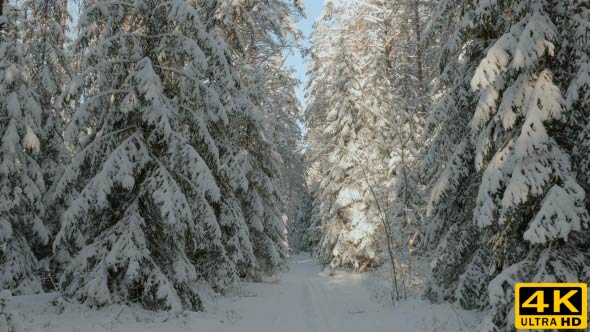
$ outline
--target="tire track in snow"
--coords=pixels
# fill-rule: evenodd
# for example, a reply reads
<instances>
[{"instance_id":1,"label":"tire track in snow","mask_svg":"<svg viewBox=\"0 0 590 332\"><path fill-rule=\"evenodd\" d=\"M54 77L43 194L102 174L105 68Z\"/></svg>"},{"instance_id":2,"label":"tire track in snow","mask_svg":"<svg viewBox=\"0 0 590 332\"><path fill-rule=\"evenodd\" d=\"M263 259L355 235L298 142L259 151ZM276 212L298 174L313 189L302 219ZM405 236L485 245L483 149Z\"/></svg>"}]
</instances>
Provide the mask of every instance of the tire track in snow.
<instances>
[{"instance_id":1,"label":"tire track in snow","mask_svg":"<svg viewBox=\"0 0 590 332\"><path fill-rule=\"evenodd\" d=\"M306 279L305 282L305 291L309 298L310 302L310 307L314 309L312 310L313 324L313 328L315 332L339 332L332 321L334 317L327 312L326 309L329 305L325 300L327 298L323 287L319 286L314 280Z\"/></svg>"}]
</instances>

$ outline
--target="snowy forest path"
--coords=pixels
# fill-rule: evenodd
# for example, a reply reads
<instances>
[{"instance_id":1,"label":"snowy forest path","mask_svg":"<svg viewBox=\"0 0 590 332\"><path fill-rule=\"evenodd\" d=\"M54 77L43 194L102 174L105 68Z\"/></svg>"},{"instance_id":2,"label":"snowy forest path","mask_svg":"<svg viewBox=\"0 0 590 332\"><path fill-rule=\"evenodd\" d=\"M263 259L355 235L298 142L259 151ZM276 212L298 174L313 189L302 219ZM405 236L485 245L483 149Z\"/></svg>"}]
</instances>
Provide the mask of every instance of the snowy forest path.
<instances>
[{"instance_id":1,"label":"snowy forest path","mask_svg":"<svg viewBox=\"0 0 590 332\"><path fill-rule=\"evenodd\" d=\"M395 331L392 310L380 304L372 298L368 289L362 284L365 276L351 273L337 273L333 275L323 271L322 265L305 255L296 255L290 259L290 269L281 275L278 282L250 284L245 285L246 293L240 297L234 298L231 312L238 314L239 318L235 320L231 326L224 325L223 332L253 331L266 332L322 332Z\"/></svg>"},{"instance_id":2,"label":"snowy forest path","mask_svg":"<svg viewBox=\"0 0 590 332\"><path fill-rule=\"evenodd\" d=\"M296 255L289 260L290 269L275 278L271 278L261 283L245 283L233 293L208 303L206 312L186 312L178 317L166 312L152 312L120 305L116 305L94 310L72 303L61 309L52 305L58 293L16 297L14 309L22 314L26 332L222 332L408 332L421 331L460 332L473 331L474 324L465 324L465 320L478 321L480 317L464 313L460 316L449 304L433 305L423 300L410 300L397 303L395 308L379 303L370 290L384 286L369 273L325 272L319 263L307 255Z\"/></svg>"}]
</instances>

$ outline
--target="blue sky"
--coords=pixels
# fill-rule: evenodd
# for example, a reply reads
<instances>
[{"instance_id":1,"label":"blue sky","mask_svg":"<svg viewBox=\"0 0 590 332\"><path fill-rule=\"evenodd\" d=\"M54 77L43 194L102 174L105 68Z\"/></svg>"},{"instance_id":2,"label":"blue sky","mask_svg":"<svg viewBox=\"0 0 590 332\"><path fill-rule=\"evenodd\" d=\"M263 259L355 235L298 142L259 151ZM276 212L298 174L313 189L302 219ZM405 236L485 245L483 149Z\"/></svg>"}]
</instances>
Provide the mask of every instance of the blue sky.
<instances>
[{"instance_id":1,"label":"blue sky","mask_svg":"<svg viewBox=\"0 0 590 332\"><path fill-rule=\"evenodd\" d=\"M304 47L309 47L310 45L307 41L307 39L313 31L313 24L322 13L324 0L303 0L307 13L307 18L297 23L304 36L303 37L302 43ZM307 68L307 61L302 56L298 50L293 50L289 56L286 65L293 68L295 71L295 77L301 81L301 83L298 89L297 94L303 105L305 104L304 95L304 89L307 82L306 72Z\"/></svg>"}]
</instances>

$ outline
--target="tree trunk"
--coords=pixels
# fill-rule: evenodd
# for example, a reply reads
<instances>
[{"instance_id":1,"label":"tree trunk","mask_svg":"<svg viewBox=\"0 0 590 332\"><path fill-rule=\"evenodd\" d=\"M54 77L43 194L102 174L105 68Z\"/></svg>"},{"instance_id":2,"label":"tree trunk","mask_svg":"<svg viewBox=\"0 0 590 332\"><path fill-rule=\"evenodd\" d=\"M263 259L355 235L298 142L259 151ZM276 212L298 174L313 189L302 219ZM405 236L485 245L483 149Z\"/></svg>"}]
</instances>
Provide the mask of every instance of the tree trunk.
<instances>
[{"instance_id":1,"label":"tree trunk","mask_svg":"<svg viewBox=\"0 0 590 332\"><path fill-rule=\"evenodd\" d=\"M4 12L4 6L5 0L0 0L0 16L3 16ZM4 23L0 23L0 34L3 31L4 27Z\"/></svg>"},{"instance_id":2,"label":"tree trunk","mask_svg":"<svg viewBox=\"0 0 590 332\"><path fill-rule=\"evenodd\" d=\"M416 57L417 75L419 86L420 92L422 92L424 80L423 65L422 43L421 26L421 21L419 11L419 0L411 0L411 5L414 15L414 28L416 36Z\"/></svg>"},{"instance_id":3,"label":"tree trunk","mask_svg":"<svg viewBox=\"0 0 590 332\"><path fill-rule=\"evenodd\" d=\"M379 217L383 225L386 237L387 245L388 252L391 264L392 272L392 289L391 296L392 304L394 307L396 303L400 298L400 294L397 277L396 259L395 250L395 240L391 229L391 225L387 217L387 211L381 206L380 201L371 183L366 171L365 167L361 163L357 161L363 173L364 178L371 194L374 200L379 213Z\"/></svg>"},{"instance_id":4,"label":"tree trunk","mask_svg":"<svg viewBox=\"0 0 590 332\"><path fill-rule=\"evenodd\" d=\"M37 12L37 8L35 2L31 2L31 13L30 18L26 16L28 12L27 8L24 9L25 21L29 20L29 19L35 23L32 24L36 24L41 23L42 27L41 29L43 30L44 21L43 23L42 20L38 20L38 17L41 16L45 17L47 15L38 15ZM34 31L30 31L27 33L25 33L25 43L30 45L32 42L33 35Z\"/></svg>"},{"instance_id":5,"label":"tree trunk","mask_svg":"<svg viewBox=\"0 0 590 332\"><path fill-rule=\"evenodd\" d=\"M414 28L416 36L416 61L418 84L418 102L421 111L424 115L426 112L425 107L423 103L424 89L423 55L422 44L421 20L419 10L419 0L412 0L412 7L414 15ZM408 233L407 246L408 244L408 275L409 281L411 280L413 252L413 242L412 223L412 219L406 211L406 217ZM404 209L408 209L407 203Z\"/></svg>"},{"instance_id":6,"label":"tree trunk","mask_svg":"<svg viewBox=\"0 0 590 332\"><path fill-rule=\"evenodd\" d=\"M59 46L60 50L64 50L65 41L65 37L67 24L67 16L68 18L67 12L68 0L63 0L62 5L63 3L63 6L61 16L61 34L58 41ZM58 65L58 82L62 87L64 83L64 69L62 64L61 61Z\"/></svg>"},{"instance_id":7,"label":"tree trunk","mask_svg":"<svg viewBox=\"0 0 590 332\"><path fill-rule=\"evenodd\" d=\"M366 270L369 266L372 263L370 262L372 261L368 260L364 262L359 266L359 267L356 272L358 273L362 273L366 271Z\"/></svg>"},{"instance_id":8,"label":"tree trunk","mask_svg":"<svg viewBox=\"0 0 590 332\"><path fill-rule=\"evenodd\" d=\"M66 29L67 25L67 14L68 0L63 0L63 11L61 17L61 31L62 33L59 41L59 45L61 50L64 50L65 38Z\"/></svg>"}]
</instances>

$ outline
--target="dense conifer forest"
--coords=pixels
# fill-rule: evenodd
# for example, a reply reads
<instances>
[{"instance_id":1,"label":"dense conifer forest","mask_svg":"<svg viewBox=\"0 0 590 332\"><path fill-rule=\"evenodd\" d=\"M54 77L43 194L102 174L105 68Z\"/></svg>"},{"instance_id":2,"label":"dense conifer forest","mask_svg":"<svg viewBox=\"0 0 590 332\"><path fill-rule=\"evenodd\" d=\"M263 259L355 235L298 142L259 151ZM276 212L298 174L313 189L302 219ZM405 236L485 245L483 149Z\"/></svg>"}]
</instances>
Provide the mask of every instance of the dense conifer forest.
<instances>
[{"instance_id":1,"label":"dense conifer forest","mask_svg":"<svg viewBox=\"0 0 590 332\"><path fill-rule=\"evenodd\" d=\"M312 277L357 276L380 279L376 287L391 311L413 300L474 313L465 329L486 332L514 330L514 286L520 282L590 282L590 161L590 1L577 0L327 0L310 36L301 32L297 24L308 16L304 0L0 0L0 291L0 332L25 332L20 316L26 297L54 295L62 309L80 306L99 312L122 305L154 312L208 312L212 299L233 297L245 285L287 283L290 296L297 297L301 280ZM304 99L297 95L300 83L286 59L298 50L308 65ZM332 331L335 325L324 317L320 326L292 327L293 331ZM303 262L307 252L322 268L296 265ZM324 302L312 299L316 316ZM20 310L9 310L11 302L20 303Z\"/></svg>"}]
</instances>

